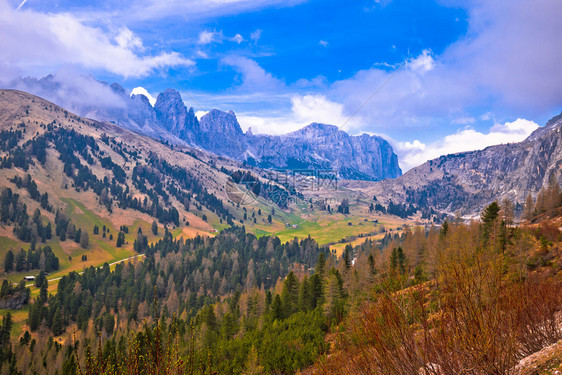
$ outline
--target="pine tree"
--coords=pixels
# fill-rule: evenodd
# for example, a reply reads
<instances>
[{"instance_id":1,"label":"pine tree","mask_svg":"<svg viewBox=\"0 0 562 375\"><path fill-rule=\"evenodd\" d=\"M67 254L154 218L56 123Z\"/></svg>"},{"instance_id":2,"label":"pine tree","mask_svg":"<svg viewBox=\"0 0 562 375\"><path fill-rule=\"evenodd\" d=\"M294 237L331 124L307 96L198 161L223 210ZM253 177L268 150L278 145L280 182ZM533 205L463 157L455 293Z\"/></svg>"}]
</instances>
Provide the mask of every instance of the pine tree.
<instances>
[{"instance_id":1,"label":"pine tree","mask_svg":"<svg viewBox=\"0 0 562 375\"><path fill-rule=\"evenodd\" d=\"M313 300L312 297L311 285L306 275L300 285L299 291L298 302L299 310L303 311L307 311L312 309Z\"/></svg>"},{"instance_id":2,"label":"pine tree","mask_svg":"<svg viewBox=\"0 0 562 375\"><path fill-rule=\"evenodd\" d=\"M449 229L449 225L447 220L445 220L442 225L442 227L440 231L440 239L443 240L447 235Z\"/></svg>"},{"instance_id":3,"label":"pine tree","mask_svg":"<svg viewBox=\"0 0 562 375\"><path fill-rule=\"evenodd\" d=\"M19 272L23 271L25 267L26 261L26 254L24 250L22 249L21 248L16 257L16 271Z\"/></svg>"},{"instance_id":4,"label":"pine tree","mask_svg":"<svg viewBox=\"0 0 562 375\"><path fill-rule=\"evenodd\" d=\"M108 335L111 335L113 332L115 324L115 320L113 315L109 313L106 313L104 318L103 325L104 329Z\"/></svg>"},{"instance_id":5,"label":"pine tree","mask_svg":"<svg viewBox=\"0 0 562 375\"><path fill-rule=\"evenodd\" d=\"M86 230L82 231L81 230L80 241L80 246L85 249L87 249L89 245L89 236Z\"/></svg>"},{"instance_id":6,"label":"pine tree","mask_svg":"<svg viewBox=\"0 0 562 375\"><path fill-rule=\"evenodd\" d=\"M283 305L280 296L276 294L271 305L272 317L273 320L279 320L283 319Z\"/></svg>"},{"instance_id":7,"label":"pine tree","mask_svg":"<svg viewBox=\"0 0 562 375\"><path fill-rule=\"evenodd\" d=\"M203 321L207 326L209 330L213 331L217 330L218 326L217 319L215 314L214 307L211 305L206 305L203 309L201 314L202 314Z\"/></svg>"},{"instance_id":8,"label":"pine tree","mask_svg":"<svg viewBox=\"0 0 562 375\"><path fill-rule=\"evenodd\" d=\"M323 302L323 274L316 273L311 276L310 281L311 298L312 298L311 308L313 309L322 304Z\"/></svg>"},{"instance_id":9,"label":"pine tree","mask_svg":"<svg viewBox=\"0 0 562 375\"><path fill-rule=\"evenodd\" d=\"M44 271L41 271L35 280L35 286L39 288L45 283L47 282L46 276Z\"/></svg>"},{"instance_id":10,"label":"pine tree","mask_svg":"<svg viewBox=\"0 0 562 375\"><path fill-rule=\"evenodd\" d=\"M46 191L41 197L41 199L40 204L43 209L48 209L48 194Z\"/></svg>"},{"instance_id":11,"label":"pine tree","mask_svg":"<svg viewBox=\"0 0 562 375\"><path fill-rule=\"evenodd\" d=\"M375 274L376 270L375 269L375 263L374 258L372 254L370 254L368 258L369 267L370 271L371 274Z\"/></svg>"},{"instance_id":12,"label":"pine tree","mask_svg":"<svg viewBox=\"0 0 562 375\"><path fill-rule=\"evenodd\" d=\"M344 250L343 254L343 258L346 269L348 269L350 268L352 264L352 260L351 258L353 249L351 245L347 244Z\"/></svg>"},{"instance_id":13,"label":"pine tree","mask_svg":"<svg viewBox=\"0 0 562 375\"><path fill-rule=\"evenodd\" d=\"M490 238L494 224L499 215L500 211L500 207L498 203L494 201L488 206L486 208L481 215L482 227L482 236L486 244Z\"/></svg>"},{"instance_id":14,"label":"pine tree","mask_svg":"<svg viewBox=\"0 0 562 375\"><path fill-rule=\"evenodd\" d=\"M78 243L79 244L81 239L82 233L82 231L79 227L79 229L75 231L74 238L74 242Z\"/></svg>"},{"instance_id":15,"label":"pine tree","mask_svg":"<svg viewBox=\"0 0 562 375\"><path fill-rule=\"evenodd\" d=\"M139 231L138 231L136 240L134 241L134 245L133 247L135 251L139 253L144 252L148 244L147 236L142 235L142 229L141 231L139 226Z\"/></svg>"},{"instance_id":16,"label":"pine tree","mask_svg":"<svg viewBox=\"0 0 562 375\"><path fill-rule=\"evenodd\" d=\"M326 262L324 253L323 252L318 256L318 260L316 266L316 273L322 275L324 274L324 270L325 264Z\"/></svg>"},{"instance_id":17,"label":"pine tree","mask_svg":"<svg viewBox=\"0 0 562 375\"><path fill-rule=\"evenodd\" d=\"M333 268L326 276L324 295L325 300L323 308L326 315L330 320L335 319L339 322L343 317L343 302L344 304L343 295L343 281L338 271Z\"/></svg>"},{"instance_id":18,"label":"pine tree","mask_svg":"<svg viewBox=\"0 0 562 375\"><path fill-rule=\"evenodd\" d=\"M48 240L52 238L52 227L50 222L48 222L46 226L44 228L45 238Z\"/></svg>"},{"instance_id":19,"label":"pine tree","mask_svg":"<svg viewBox=\"0 0 562 375\"><path fill-rule=\"evenodd\" d=\"M390 269L392 272L396 272L397 264L398 263L397 248L393 248L393 249L390 256Z\"/></svg>"},{"instance_id":20,"label":"pine tree","mask_svg":"<svg viewBox=\"0 0 562 375\"><path fill-rule=\"evenodd\" d=\"M13 250L9 250L6 255L4 263L4 269L6 273L7 273L13 270L14 260L14 253L11 251Z\"/></svg>"},{"instance_id":21,"label":"pine tree","mask_svg":"<svg viewBox=\"0 0 562 375\"><path fill-rule=\"evenodd\" d=\"M116 247L121 247L125 242L125 235L121 230L118 234L117 242L116 243Z\"/></svg>"},{"instance_id":22,"label":"pine tree","mask_svg":"<svg viewBox=\"0 0 562 375\"><path fill-rule=\"evenodd\" d=\"M154 235L158 235L158 225L155 219L152 223L151 229L153 234Z\"/></svg>"},{"instance_id":23,"label":"pine tree","mask_svg":"<svg viewBox=\"0 0 562 375\"><path fill-rule=\"evenodd\" d=\"M284 313L284 317L287 318L292 314L297 311L298 298L299 292L299 282L292 270L287 276L285 280L283 285L283 289L281 295L281 300L283 305Z\"/></svg>"},{"instance_id":24,"label":"pine tree","mask_svg":"<svg viewBox=\"0 0 562 375\"><path fill-rule=\"evenodd\" d=\"M45 280L45 282L43 282L40 288L39 301L38 299L39 306L47 301L48 293L48 281Z\"/></svg>"},{"instance_id":25,"label":"pine tree","mask_svg":"<svg viewBox=\"0 0 562 375\"><path fill-rule=\"evenodd\" d=\"M244 370L242 373L244 375L260 375L264 373L264 368L259 363L258 353L255 347L253 345L249 351Z\"/></svg>"},{"instance_id":26,"label":"pine tree","mask_svg":"<svg viewBox=\"0 0 562 375\"><path fill-rule=\"evenodd\" d=\"M61 314L60 308L57 307L53 318L53 321L51 329L54 335L58 336L63 333L64 330L62 312Z\"/></svg>"}]
</instances>

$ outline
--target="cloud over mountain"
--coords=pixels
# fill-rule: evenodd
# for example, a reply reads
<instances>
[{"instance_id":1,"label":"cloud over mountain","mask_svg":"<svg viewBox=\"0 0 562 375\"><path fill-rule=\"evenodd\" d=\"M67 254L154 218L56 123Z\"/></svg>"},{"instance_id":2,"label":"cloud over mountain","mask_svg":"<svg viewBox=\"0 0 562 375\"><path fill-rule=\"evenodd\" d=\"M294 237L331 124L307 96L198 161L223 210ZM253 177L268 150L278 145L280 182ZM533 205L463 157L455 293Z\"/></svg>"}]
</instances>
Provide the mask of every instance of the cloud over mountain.
<instances>
[{"instance_id":1,"label":"cloud over mountain","mask_svg":"<svg viewBox=\"0 0 562 375\"><path fill-rule=\"evenodd\" d=\"M4 78L13 78L14 74L34 72L38 75L49 73L63 66L76 65L88 69L113 73L125 77L142 77L163 67L184 66L192 66L195 62L174 51L166 51L148 52L143 46L142 40L126 27L115 30L105 30L99 27L88 25L70 13L41 13L25 8L17 11L4 0L0 0L0 66L4 72Z\"/></svg>"}]
</instances>

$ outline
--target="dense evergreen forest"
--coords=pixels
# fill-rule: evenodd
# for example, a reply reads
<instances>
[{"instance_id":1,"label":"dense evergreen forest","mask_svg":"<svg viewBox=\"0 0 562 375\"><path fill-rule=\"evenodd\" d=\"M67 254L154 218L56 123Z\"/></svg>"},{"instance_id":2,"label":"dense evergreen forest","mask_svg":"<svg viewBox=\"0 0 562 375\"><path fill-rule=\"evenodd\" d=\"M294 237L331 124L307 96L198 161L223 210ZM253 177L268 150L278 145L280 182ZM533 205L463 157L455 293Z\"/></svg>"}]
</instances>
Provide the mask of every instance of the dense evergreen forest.
<instances>
[{"instance_id":1,"label":"dense evergreen forest","mask_svg":"<svg viewBox=\"0 0 562 375\"><path fill-rule=\"evenodd\" d=\"M344 318L344 307L347 296L341 272L336 269L333 257L327 248L320 248L312 238L283 243L276 237L256 237L245 232L242 226L224 230L214 238L202 237L175 241L167 230L164 238L145 247L145 260L134 264L118 264L113 271L106 265L100 269L89 268L82 274L72 273L60 279L56 294L47 294L48 281L43 278L36 283L40 290L39 296L31 306L27 323L32 333L48 333L55 338L66 330L79 330L75 335L82 344L75 343L64 350L64 368L71 369L77 355L81 360L88 356L85 347L95 347L98 340L103 339L104 345L98 354L106 369L122 366L130 338L134 339L148 359L149 349L142 340L155 340L150 332L156 328L162 337L180 339L176 349L187 356L186 362L196 374L212 370L221 373L240 373L251 359L262 358L260 366L267 372L290 373L311 364L318 355L327 351L324 335L333 324L337 324ZM144 323L149 324L143 333L131 337L129 332L134 332ZM29 351L38 350L29 339L25 346ZM60 350L56 343L46 344L53 350ZM138 230L139 240L144 236Z\"/></svg>"}]
</instances>

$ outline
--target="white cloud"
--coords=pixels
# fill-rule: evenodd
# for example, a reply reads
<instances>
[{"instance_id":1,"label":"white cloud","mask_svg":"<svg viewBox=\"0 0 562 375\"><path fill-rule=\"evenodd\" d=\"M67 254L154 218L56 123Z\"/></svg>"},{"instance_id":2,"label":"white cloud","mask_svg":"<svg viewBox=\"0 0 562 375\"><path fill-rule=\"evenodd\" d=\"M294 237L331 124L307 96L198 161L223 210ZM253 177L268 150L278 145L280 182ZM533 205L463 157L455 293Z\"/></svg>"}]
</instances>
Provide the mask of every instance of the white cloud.
<instances>
[{"instance_id":1,"label":"white cloud","mask_svg":"<svg viewBox=\"0 0 562 375\"><path fill-rule=\"evenodd\" d=\"M238 33L231 37L225 36L222 31L211 31L205 30L199 33L197 43L201 45L207 45L215 43L223 43L223 41L230 41L235 43L240 44L245 41L242 35Z\"/></svg>"},{"instance_id":2,"label":"white cloud","mask_svg":"<svg viewBox=\"0 0 562 375\"><path fill-rule=\"evenodd\" d=\"M150 104L153 106L155 105L156 99L143 87L137 87L132 90L130 95L143 95L148 99Z\"/></svg>"},{"instance_id":3,"label":"white cloud","mask_svg":"<svg viewBox=\"0 0 562 375\"><path fill-rule=\"evenodd\" d=\"M256 30L250 34L250 39L256 43L258 42L261 37L262 33L262 30L260 29L258 29Z\"/></svg>"},{"instance_id":4,"label":"white cloud","mask_svg":"<svg viewBox=\"0 0 562 375\"><path fill-rule=\"evenodd\" d=\"M490 128L489 133L483 133L470 128L464 129L454 134L448 135L442 139L427 145L417 140L410 142L394 142L396 151L399 157L400 165L404 172L427 161L438 157L442 155L483 149L489 146L500 144L519 142L525 139L535 130L539 127L535 122L519 118L512 122L507 122L503 124L497 124Z\"/></svg>"},{"instance_id":5,"label":"white cloud","mask_svg":"<svg viewBox=\"0 0 562 375\"><path fill-rule=\"evenodd\" d=\"M19 69L40 74L46 71L52 71L63 65L75 64L90 69L97 69L127 77L138 77L146 75L162 66L190 66L195 63L175 52L165 52L158 55L142 55L137 52L142 51L142 41L127 28L123 28L116 32L107 32L102 29L85 25L72 15L67 13L55 14L43 14L27 9L16 11L5 0L0 0L0 71L7 69L12 75Z\"/></svg>"},{"instance_id":6,"label":"white cloud","mask_svg":"<svg viewBox=\"0 0 562 375\"><path fill-rule=\"evenodd\" d=\"M291 99L292 105L292 113L297 120L303 123L307 123L316 122L336 125L341 126L347 121L349 117L343 114L343 105L338 103L332 102L322 95L306 95L302 96L296 96Z\"/></svg>"},{"instance_id":7,"label":"white cloud","mask_svg":"<svg viewBox=\"0 0 562 375\"><path fill-rule=\"evenodd\" d=\"M318 76L311 79L300 79L295 82L292 86L297 89L312 89L314 88L319 89L323 89L325 90L329 86L327 78L323 76Z\"/></svg>"},{"instance_id":8,"label":"white cloud","mask_svg":"<svg viewBox=\"0 0 562 375\"><path fill-rule=\"evenodd\" d=\"M410 69L415 72L419 72L424 73L430 71L435 67L435 63L430 50L423 50L421 54L415 58L410 59L407 64Z\"/></svg>"},{"instance_id":9,"label":"white cloud","mask_svg":"<svg viewBox=\"0 0 562 375\"><path fill-rule=\"evenodd\" d=\"M239 90L261 92L272 91L281 89L285 86L283 82L264 70L258 63L251 59L239 56L228 56L220 61L224 64L233 67L240 75L241 83L238 87Z\"/></svg>"},{"instance_id":10,"label":"white cloud","mask_svg":"<svg viewBox=\"0 0 562 375\"><path fill-rule=\"evenodd\" d=\"M273 117L257 116L250 114L238 113L237 118L243 130L246 131L251 127L253 134L263 133L261 134L279 135L294 131L302 128L305 124L299 123L290 118L284 117Z\"/></svg>"},{"instance_id":11,"label":"white cloud","mask_svg":"<svg viewBox=\"0 0 562 375\"><path fill-rule=\"evenodd\" d=\"M454 124L466 125L475 123L476 121L477 120L473 117L467 116L461 116L463 117L458 117L453 119L451 122Z\"/></svg>"},{"instance_id":12,"label":"white cloud","mask_svg":"<svg viewBox=\"0 0 562 375\"><path fill-rule=\"evenodd\" d=\"M238 44L241 44L244 40L244 39L241 34L237 34L231 39Z\"/></svg>"},{"instance_id":13,"label":"white cloud","mask_svg":"<svg viewBox=\"0 0 562 375\"><path fill-rule=\"evenodd\" d=\"M487 121L493 118L493 114L491 112L487 112L479 116L479 119L482 121Z\"/></svg>"},{"instance_id":14,"label":"white cloud","mask_svg":"<svg viewBox=\"0 0 562 375\"><path fill-rule=\"evenodd\" d=\"M115 40L120 47L125 49L134 50L144 50L142 40L137 36L129 29L127 27L123 27L119 32L115 38Z\"/></svg>"},{"instance_id":15,"label":"white cloud","mask_svg":"<svg viewBox=\"0 0 562 375\"><path fill-rule=\"evenodd\" d=\"M204 59L205 59L209 58L208 54L206 52L199 50L197 50L196 53L197 57Z\"/></svg>"},{"instance_id":16,"label":"white cloud","mask_svg":"<svg viewBox=\"0 0 562 375\"><path fill-rule=\"evenodd\" d=\"M210 111L197 111L196 110L195 115L198 119L198 120L202 120L200 119Z\"/></svg>"},{"instance_id":17,"label":"white cloud","mask_svg":"<svg viewBox=\"0 0 562 375\"><path fill-rule=\"evenodd\" d=\"M319 43L321 46L326 47L327 47L329 43L328 42L324 40L320 40Z\"/></svg>"},{"instance_id":18,"label":"white cloud","mask_svg":"<svg viewBox=\"0 0 562 375\"><path fill-rule=\"evenodd\" d=\"M503 124L495 124L491 129L492 134L503 134L505 137L502 142L503 143L519 142L531 134L535 130L540 126L534 122L520 118L519 118L512 122L507 122Z\"/></svg>"},{"instance_id":19,"label":"white cloud","mask_svg":"<svg viewBox=\"0 0 562 375\"><path fill-rule=\"evenodd\" d=\"M245 129L252 128L253 133L274 134L285 134L299 129L313 122L337 125L340 126L348 120L348 117L344 115L342 105L338 103L332 102L322 95L296 95L291 98L291 109L281 115L259 116L241 113L238 116L241 126ZM350 122L359 121L355 119Z\"/></svg>"},{"instance_id":20,"label":"white cloud","mask_svg":"<svg viewBox=\"0 0 562 375\"><path fill-rule=\"evenodd\" d=\"M222 32L210 31L204 30L199 34L198 41L199 44L209 44L222 41Z\"/></svg>"},{"instance_id":21,"label":"white cloud","mask_svg":"<svg viewBox=\"0 0 562 375\"><path fill-rule=\"evenodd\" d=\"M110 86L96 80L91 76L87 76L83 75L74 69L65 67L55 74L47 76L39 80L31 78L18 79L6 82L0 82L3 87L26 91L50 101L70 111L85 116L96 117L88 113L95 111L96 107L117 110L125 110L126 104L121 96L112 90Z\"/></svg>"},{"instance_id":22,"label":"white cloud","mask_svg":"<svg viewBox=\"0 0 562 375\"><path fill-rule=\"evenodd\" d=\"M414 130L421 127L431 129L444 123L454 123L454 119L465 116L468 111L475 117L480 116L473 108L479 108L483 114L492 110L504 118L516 114L526 117L538 117L559 110L562 96L562 70L559 66L562 59L562 50L560 46L562 1L540 0L533 2L521 0L499 0L495 1L473 1L463 4L468 14L468 33L437 55L428 50L413 58L404 59L405 68L390 79L394 70L378 66L358 72L355 76L334 83L327 95L331 100L343 103L347 112L352 112L368 99L383 82L390 80L361 111L371 127L367 129L375 132L405 130Z\"/></svg>"}]
</instances>

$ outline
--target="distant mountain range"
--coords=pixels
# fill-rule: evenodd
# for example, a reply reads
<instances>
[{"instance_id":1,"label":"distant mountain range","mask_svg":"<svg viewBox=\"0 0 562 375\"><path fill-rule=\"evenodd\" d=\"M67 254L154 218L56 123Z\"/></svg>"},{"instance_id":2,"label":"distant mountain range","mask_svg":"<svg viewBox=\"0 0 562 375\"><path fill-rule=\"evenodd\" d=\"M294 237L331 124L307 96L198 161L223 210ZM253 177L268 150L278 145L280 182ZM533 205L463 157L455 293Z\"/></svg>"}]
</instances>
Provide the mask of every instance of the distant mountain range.
<instances>
[{"instance_id":1,"label":"distant mountain range","mask_svg":"<svg viewBox=\"0 0 562 375\"><path fill-rule=\"evenodd\" d=\"M345 186L376 197L383 203L390 201L411 204L422 210L432 209L447 213L476 214L492 201L507 198L522 207L528 194L535 197L541 188L547 185L552 177L562 184L562 113L548 121L546 125L538 129L523 142L490 146L483 150L446 155L427 162L409 171L399 178L372 183L368 182L350 181Z\"/></svg>"},{"instance_id":2,"label":"distant mountain range","mask_svg":"<svg viewBox=\"0 0 562 375\"><path fill-rule=\"evenodd\" d=\"M397 157L389 143L381 137L364 134L357 136L352 136L332 125L313 123L297 131L280 136L262 135L254 135L251 131L243 132L233 111L225 112L215 109L211 110L199 120L195 115L193 108L187 108L177 90L168 89L159 94L153 107L144 95L132 95L119 84L104 84L118 100L104 102L84 101L80 103L73 102L61 103L57 99L61 86L51 75L39 80L28 78L13 82L10 86L28 91L61 105L79 115L101 121L109 121L129 130L174 143L184 143L261 168L330 170L338 173L341 178L377 181L389 178L396 178L402 174Z\"/></svg>"},{"instance_id":3,"label":"distant mountain range","mask_svg":"<svg viewBox=\"0 0 562 375\"><path fill-rule=\"evenodd\" d=\"M562 184L562 114L553 118L522 142L492 146L483 150L446 155L427 162L401 175L397 157L389 143L380 137L367 135L352 136L332 125L313 123L297 131L279 136L244 133L234 113L213 109L198 120L192 108L187 108L178 92L170 88L159 94L153 106L144 95L131 95L118 84L103 84L113 101L93 102L87 100L75 101L68 109L83 116L113 123L134 132L171 143L190 146L261 168L282 169L308 169L336 171L343 180L339 186L353 190L365 197L376 197L379 203L386 205L390 202L406 205L408 212L423 211L430 218L430 210L449 213L475 214L492 201L506 197L522 206L528 193L534 195L554 177ZM63 89L48 75L41 80L25 79L25 87L45 97L59 95Z\"/></svg>"},{"instance_id":4,"label":"distant mountain range","mask_svg":"<svg viewBox=\"0 0 562 375\"><path fill-rule=\"evenodd\" d=\"M210 111L198 120L192 108L187 108L176 90L169 89L159 94L153 109L145 98L140 99L134 94L129 100L135 103L142 99L144 105L139 116L132 112L128 119L143 127L151 123L154 130L162 128L182 140L205 149L219 155L225 156L263 168L290 169L321 169L337 171L343 179L378 180L397 177L401 175L397 157L389 143L380 137L367 135L352 136L332 125L313 123L297 131L282 136L255 135L250 132L243 132L233 111L225 112L215 109Z\"/></svg>"}]
</instances>

